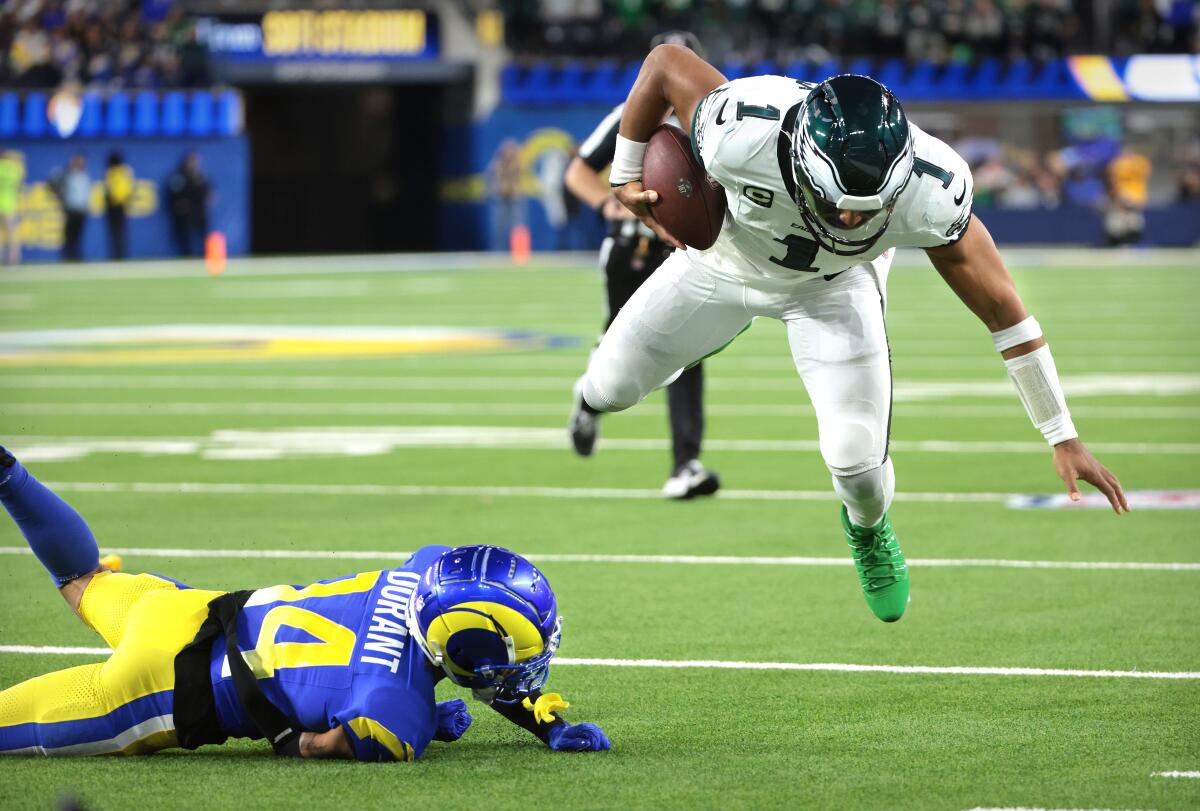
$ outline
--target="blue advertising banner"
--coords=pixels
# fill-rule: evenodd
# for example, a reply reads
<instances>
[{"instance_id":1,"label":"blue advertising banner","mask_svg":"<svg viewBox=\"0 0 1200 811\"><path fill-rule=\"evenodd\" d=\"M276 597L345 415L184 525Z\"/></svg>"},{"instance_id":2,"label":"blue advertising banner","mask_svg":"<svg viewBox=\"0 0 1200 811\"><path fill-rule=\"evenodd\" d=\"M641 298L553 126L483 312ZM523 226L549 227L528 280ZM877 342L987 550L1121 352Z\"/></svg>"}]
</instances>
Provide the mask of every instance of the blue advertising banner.
<instances>
[{"instance_id":1,"label":"blue advertising banner","mask_svg":"<svg viewBox=\"0 0 1200 811\"><path fill-rule=\"evenodd\" d=\"M179 139L140 141L118 140L92 140L72 143L38 142L19 145L17 151L23 154L26 167L25 179L19 201L19 227L25 261L54 261L60 259L63 247L65 219L62 206L51 185L53 178L67 166L74 154L83 154L91 184L89 209L82 235L82 255L85 260L107 259L110 249L105 218L104 176L109 156L117 151L134 171L134 191L128 207L128 241L130 258L153 258L180 255L175 220L172 216L167 182L188 153L198 155L200 170L212 188L207 209L207 229L223 233L229 255L243 255L249 250L249 153L245 137L218 139ZM200 253L202 237L194 227L187 236L191 251Z\"/></svg>"},{"instance_id":2,"label":"blue advertising banner","mask_svg":"<svg viewBox=\"0 0 1200 811\"><path fill-rule=\"evenodd\" d=\"M197 35L207 44L212 59L216 62L299 60L395 60L436 59L439 53L436 16L422 10L275 10L255 18L200 18Z\"/></svg>"},{"instance_id":3,"label":"blue advertising banner","mask_svg":"<svg viewBox=\"0 0 1200 811\"><path fill-rule=\"evenodd\" d=\"M482 122L469 126L447 128L443 142L440 197L442 210L439 246L447 250L508 250L511 228L522 224L529 229L533 250L571 250L597 247L603 236L603 223L594 211L576 202L563 186L563 175L578 146L612 109L605 106L596 106L533 110L503 105ZM505 150L514 147L520 164L520 196L515 200L504 200L497 192L496 173Z\"/></svg>"}]
</instances>

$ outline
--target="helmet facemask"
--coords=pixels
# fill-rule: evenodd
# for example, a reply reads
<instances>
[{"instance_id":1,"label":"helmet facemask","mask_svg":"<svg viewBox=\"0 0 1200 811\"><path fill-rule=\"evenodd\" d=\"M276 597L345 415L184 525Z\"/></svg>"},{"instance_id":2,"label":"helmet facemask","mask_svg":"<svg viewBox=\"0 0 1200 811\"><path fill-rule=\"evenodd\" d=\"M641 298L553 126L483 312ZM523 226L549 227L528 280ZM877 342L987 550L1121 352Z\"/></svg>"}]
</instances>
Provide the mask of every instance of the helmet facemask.
<instances>
[{"instance_id":1,"label":"helmet facemask","mask_svg":"<svg viewBox=\"0 0 1200 811\"><path fill-rule=\"evenodd\" d=\"M881 238L888 227L894 208L910 177L914 154L906 119L898 103L885 87L865 77L843 76L826 81L812 90L800 111L791 138L791 158L797 203L803 222L822 249L837 255L856 255L866 252ZM843 226L838 217L839 210L855 211L862 219L852 227ZM845 106L837 94L847 97Z\"/></svg>"},{"instance_id":2,"label":"helmet facemask","mask_svg":"<svg viewBox=\"0 0 1200 811\"><path fill-rule=\"evenodd\" d=\"M407 609L407 625L411 637L434 668L442 671L453 683L472 689L476 697L484 701L515 702L542 686L548 677L550 663L561 642L562 621L551 592L539 609L526 596L490 578L479 583L470 571L467 576L443 578L439 560L422 578L424 586L413 591ZM482 552L480 568L486 570L493 551L517 558L512 553L493 547L467 547L447 553L469 558L475 548ZM541 576L528 562L518 558L521 564ZM448 587L455 592L448 595L442 591ZM465 601L462 589L470 589Z\"/></svg>"}]
</instances>

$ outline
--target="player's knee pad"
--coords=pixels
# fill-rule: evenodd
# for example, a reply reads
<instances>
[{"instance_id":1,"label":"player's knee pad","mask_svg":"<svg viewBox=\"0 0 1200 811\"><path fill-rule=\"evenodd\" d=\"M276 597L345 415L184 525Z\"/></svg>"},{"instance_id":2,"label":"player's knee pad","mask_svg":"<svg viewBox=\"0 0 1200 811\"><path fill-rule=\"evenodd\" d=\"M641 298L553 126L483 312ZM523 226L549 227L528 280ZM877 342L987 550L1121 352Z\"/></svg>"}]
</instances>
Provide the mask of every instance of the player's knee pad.
<instances>
[{"instance_id":1,"label":"player's knee pad","mask_svg":"<svg viewBox=\"0 0 1200 811\"><path fill-rule=\"evenodd\" d=\"M849 476L879 467L883 461L883 448L873 426L864 420L839 420L836 426L821 425L819 444L822 456L830 472L836 476Z\"/></svg>"},{"instance_id":2,"label":"player's knee pad","mask_svg":"<svg viewBox=\"0 0 1200 811\"><path fill-rule=\"evenodd\" d=\"M641 400L642 394L632 380L613 377L598 382L591 368L588 373L583 377L582 394L587 403L594 409L601 412L614 412L628 409Z\"/></svg>"},{"instance_id":3,"label":"player's knee pad","mask_svg":"<svg viewBox=\"0 0 1200 811\"><path fill-rule=\"evenodd\" d=\"M603 341L592 356L582 383L582 393L588 404L597 411L610 412L625 410L640 402L664 377L666 373L660 373L644 352L639 352L634 346L615 341L610 345Z\"/></svg>"}]
</instances>

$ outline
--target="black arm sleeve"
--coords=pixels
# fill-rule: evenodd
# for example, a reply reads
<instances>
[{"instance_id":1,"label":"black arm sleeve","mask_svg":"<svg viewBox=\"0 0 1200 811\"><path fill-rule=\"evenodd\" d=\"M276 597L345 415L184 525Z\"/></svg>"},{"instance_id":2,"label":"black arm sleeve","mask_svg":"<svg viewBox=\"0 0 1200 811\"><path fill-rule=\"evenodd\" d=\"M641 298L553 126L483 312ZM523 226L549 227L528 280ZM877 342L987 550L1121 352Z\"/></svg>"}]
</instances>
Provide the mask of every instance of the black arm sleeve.
<instances>
[{"instance_id":1,"label":"black arm sleeve","mask_svg":"<svg viewBox=\"0 0 1200 811\"><path fill-rule=\"evenodd\" d=\"M532 711L524 708L521 701L506 703L494 701L488 706L515 724L526 729L547 744L550 730L555 727L567 723L560 717L555 714L555 721L549 724L542 724L536 720ZM531 702L536 702L541 695L541 691L534 691L527 696Z\"/></svg>"},{"instance_id":2,"label":"black arm sleeve","mask_svg":"<svg viewBox=\"0 0 1200 811\"><path fill-rule=\"evenodd\" d=\"M611 111L581 145L579 149L579 156L589 168L598 173L611 163L615 153L616 139L619 129L622 111L624 104L620 104Z\"/></svg>"}]
</instances>

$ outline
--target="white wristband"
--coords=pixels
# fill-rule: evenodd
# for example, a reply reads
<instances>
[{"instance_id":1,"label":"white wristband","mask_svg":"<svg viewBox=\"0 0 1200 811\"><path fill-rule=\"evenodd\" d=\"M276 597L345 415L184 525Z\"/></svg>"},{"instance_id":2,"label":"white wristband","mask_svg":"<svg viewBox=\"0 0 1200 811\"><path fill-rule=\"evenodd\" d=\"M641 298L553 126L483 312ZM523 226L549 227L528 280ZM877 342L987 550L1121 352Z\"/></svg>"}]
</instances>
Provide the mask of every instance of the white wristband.
<instances>
[{"instance_id":1,"label":"white wristband","mask_svg":"<svg viewBox=\"0 0 1200 811\"><path fill-rule=\"evenodd\" d=\"M1078 437L1065 401L1065 397L1049 347L1044 345L1033 352L1004 361L1005 365L1032 422L1052 446Z\"/></svg>"},{"instance_id":2,"label":"white wristband","mask_svg":"<svg viewBox=\"0 0 1200 811\"><path fill-rule=\"evenodd\" d=\"M1015 346L1040 338L1043 334L1039 324L1033 316L1029 316L1021 322L1002 330L990 334L997 350L1002 352Z\"/></svg>"},{"instance_id":3,"label":"white wristband","mask_svg":"<svg viewBox=\"0 0 1200 811\"><path fill-rule=\"evenodd\" d=\"M615 150L609 177L609 181L612 186L621 186L634 181L640 181L642 177L644 155L647 147L647 143L633 141L617 134Z\"/></svg>"}]
</instances>

